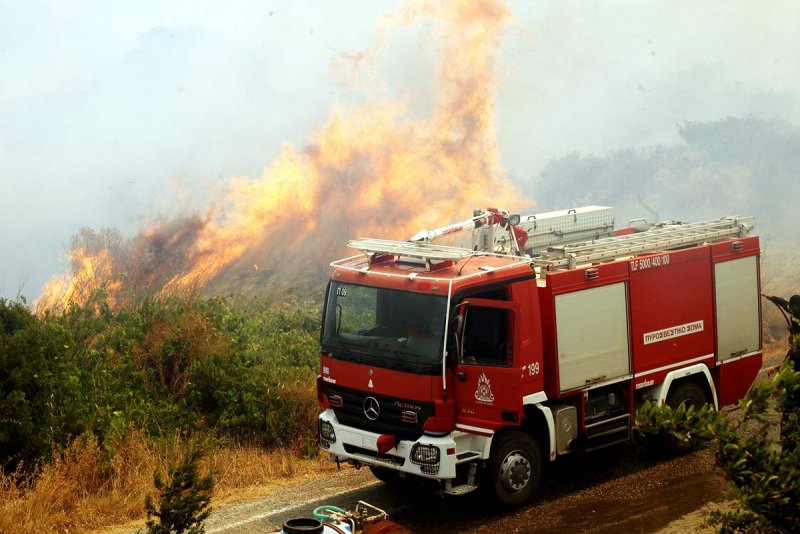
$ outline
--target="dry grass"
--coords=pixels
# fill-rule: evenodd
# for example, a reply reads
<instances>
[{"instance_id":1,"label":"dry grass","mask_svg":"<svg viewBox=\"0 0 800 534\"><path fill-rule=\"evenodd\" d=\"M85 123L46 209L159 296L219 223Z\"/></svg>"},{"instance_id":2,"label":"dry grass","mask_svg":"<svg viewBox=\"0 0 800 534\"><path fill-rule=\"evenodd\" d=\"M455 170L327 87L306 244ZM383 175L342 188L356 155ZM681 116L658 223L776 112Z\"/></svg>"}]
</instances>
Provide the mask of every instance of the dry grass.
<instances>
[{"instance_id":1,"label":"dry grass","mask_svg":"<svg viewBox=\"0 0 800 534\"><path fill-rule=\"evenodd\" d=\"M37 533L65 533L107 530L109 526L141 521L145 513L143 504L146 493L153 491L153 472L158 469L165 473L168 464L178 458L184 448L180 437L156 444L135 430L123 439L111 461L105 460L106 456L93 441L76 442L69 448L54 455L52 461L39 467L27 475L20 471L10 474L0 474L0 532ZM293 452L285 450L267 452L254 447L218 446L204 460L204 468L215 471L214 503L230 502L241 496L261 496L298 478L329 469L321 459L302 460Z\"/></svg>"},{"instance_id":2,"label":"dry grass","mask_svg":"<svg viewBox=\"0 0 800 534\"><path fill-rule=\"evenodd\" d=\"M227 503L246 500L270 493L274 490L300 478L318 476L323 472L332 471L336 467L321 456L313 459L300 458L295 452L285 449L268 451L255 447L221 447L205 459L206 467L212 469L215 475L214 503Z\"/></svg>"}]
</instances>

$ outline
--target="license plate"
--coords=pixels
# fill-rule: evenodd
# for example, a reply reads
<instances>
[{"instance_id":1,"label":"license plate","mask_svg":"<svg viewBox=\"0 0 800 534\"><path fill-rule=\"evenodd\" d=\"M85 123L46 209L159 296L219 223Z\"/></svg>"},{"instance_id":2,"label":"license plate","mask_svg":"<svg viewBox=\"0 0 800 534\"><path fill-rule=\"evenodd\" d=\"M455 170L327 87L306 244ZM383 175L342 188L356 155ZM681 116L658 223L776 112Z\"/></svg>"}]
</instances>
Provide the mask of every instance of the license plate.
<instances>
[{"instance_id":1,"label":"license plate","mask_svg":"<svg viewBox=\"0 0 800 534\"><path fill-rule=\"evenodd\" d=\"M373 450L377 450L377 440L374 438L363 436L362 437L362 447L365 448Z\"/></svg>"}]
</instances>

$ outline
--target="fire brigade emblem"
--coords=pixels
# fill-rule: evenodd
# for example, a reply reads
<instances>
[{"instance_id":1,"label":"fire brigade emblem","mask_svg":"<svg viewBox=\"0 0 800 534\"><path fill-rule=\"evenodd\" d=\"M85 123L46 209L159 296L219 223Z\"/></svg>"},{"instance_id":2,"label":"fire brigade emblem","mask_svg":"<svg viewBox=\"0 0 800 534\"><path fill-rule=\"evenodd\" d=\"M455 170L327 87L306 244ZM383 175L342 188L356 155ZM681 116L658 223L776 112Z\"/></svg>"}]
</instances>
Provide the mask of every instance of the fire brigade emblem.
<instances>
[{"instance_id":1,"label":"fire brigade emblem","mask_svg":"<svg viewBox=\"0 0 800 534\"><path fill-rule=\"evenodd\" d=\"M482 373L479 378L476 391L474 396L477 401L487 403L493 403L494 399L494 396L491 390L490 382L485 373Z\"/></svg>"}]
</instances>

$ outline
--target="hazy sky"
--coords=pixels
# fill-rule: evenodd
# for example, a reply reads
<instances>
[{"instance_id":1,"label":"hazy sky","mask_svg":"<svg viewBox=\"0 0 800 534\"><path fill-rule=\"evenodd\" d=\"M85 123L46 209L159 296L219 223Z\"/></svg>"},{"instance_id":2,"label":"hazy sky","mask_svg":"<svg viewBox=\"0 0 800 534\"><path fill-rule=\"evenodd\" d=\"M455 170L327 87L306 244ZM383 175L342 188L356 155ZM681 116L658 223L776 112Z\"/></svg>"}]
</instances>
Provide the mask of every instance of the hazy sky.
<instances>
[{"instance_id":1,"label":"hazy sky","mask_svg":"<svg viewBox=\"0 0 800 534\"><path fill-rule=\"evenodd\" d=\"M203 206L215 184L235 175L259 176L286 141L301 147L337 103L358 101L361 96L341 83L340 55L375 45L378 22L400 2L350 1L156 2L85 1L57 2L0 0L0 296L14 298L19 290L32 299L49 276L64 270L64 245L80 226L115 226L131 236L153 217ZM617 148L680 142L675 123L747 115L784 119L800 125L800 2L756 1L571 2L522 0L509 2L517 21L507 32L498 69L498 139L505 169L516 182L535 197L538 174L549 159L574 151L601 154ZM417 99L435 69L425 26L393 33L378 67L379 90Z\"/></svg>"}]
</instances>

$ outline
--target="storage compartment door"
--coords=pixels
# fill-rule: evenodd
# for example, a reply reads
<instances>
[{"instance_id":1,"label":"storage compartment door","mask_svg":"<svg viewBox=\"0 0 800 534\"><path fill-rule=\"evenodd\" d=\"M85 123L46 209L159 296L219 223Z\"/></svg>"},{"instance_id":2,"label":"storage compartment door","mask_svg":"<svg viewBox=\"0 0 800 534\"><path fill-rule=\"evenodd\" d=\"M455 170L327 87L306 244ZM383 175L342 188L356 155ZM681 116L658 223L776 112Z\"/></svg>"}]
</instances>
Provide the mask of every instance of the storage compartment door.
<instances>
[{"instance_id":1,"label":"storage compartment door","mask_svg":"<svg viewBox=\"0 0 800 534\"><path fill-rule=\"evenodd\" d=\"M626 288L624 283L618 283L555 296L560 391L565 391L600 381L620 377L630 373Z\"/></svg>"},{"instance_id":2,"label":"storage compartment door","mask_svg":"<svg viewBox=\"0 0 800 534\"><path fill-rule=\"evenodd\" d=\"M757 257L751 256L715 264L715 282L718 360L722 361L743 354L760 350L759 291Z\"/></svg>"}]
</instances>

